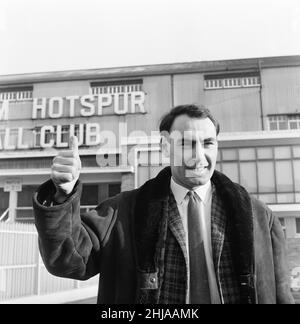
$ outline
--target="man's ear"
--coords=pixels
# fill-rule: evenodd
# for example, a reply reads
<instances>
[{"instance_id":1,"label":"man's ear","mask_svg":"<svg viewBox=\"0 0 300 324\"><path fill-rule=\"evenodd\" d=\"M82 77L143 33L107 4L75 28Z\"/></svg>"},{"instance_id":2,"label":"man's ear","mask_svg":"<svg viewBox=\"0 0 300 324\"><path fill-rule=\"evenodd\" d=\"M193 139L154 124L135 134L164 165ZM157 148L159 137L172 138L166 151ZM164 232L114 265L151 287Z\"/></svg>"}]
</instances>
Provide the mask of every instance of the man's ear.
<instances>
[{"instance_id":1,"label":"man's ear","mask_svg":"<svg viewBox=\"0 0 300 324\"><path fill-rule=\"evenodd\" d=\"M170 145L169 138L165 137L167 136L162 135L161 140L160 146L161 144L161 149L163 153L165 156L165 157L169 158L170 156Z\"/></svg>"}]
</instances>

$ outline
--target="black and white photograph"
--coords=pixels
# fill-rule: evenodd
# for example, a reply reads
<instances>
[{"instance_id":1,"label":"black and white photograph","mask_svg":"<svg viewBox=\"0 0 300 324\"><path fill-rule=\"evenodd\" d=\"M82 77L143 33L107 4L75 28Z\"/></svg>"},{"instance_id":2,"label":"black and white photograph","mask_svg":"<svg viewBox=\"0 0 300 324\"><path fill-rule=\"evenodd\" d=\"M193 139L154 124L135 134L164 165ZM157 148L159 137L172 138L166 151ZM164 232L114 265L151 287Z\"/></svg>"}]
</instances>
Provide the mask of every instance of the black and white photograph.
<instances>
[{"instance_id":1,"label":"black and white photograph","mask_svg":"<svg viewBox=\"0 0 300 324\"><path fill-rule=\"evenodd\" d=\"M158 319L198 318L203 304L300 304L300 0L72 0L0 0L0 304L100 304L103 310L98 317L133 320L141 317ZM120 305L152 305L145 313L139 313L139 307L118 312ZM164 305L159 314L153 305Z\"/></svg>"}]
</instances>

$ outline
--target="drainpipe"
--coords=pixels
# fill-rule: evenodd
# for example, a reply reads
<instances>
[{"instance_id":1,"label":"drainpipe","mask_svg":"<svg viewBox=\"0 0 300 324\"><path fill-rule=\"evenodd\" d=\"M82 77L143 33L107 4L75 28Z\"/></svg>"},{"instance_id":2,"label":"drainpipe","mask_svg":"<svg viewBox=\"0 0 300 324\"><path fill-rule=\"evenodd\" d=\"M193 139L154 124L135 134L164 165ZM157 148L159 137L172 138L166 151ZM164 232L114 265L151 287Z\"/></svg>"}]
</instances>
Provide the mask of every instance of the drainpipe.
<instances>
[{"instance_id":1,"label":"drainpipe","mask_svg":"<svg viewBox=\"0 0 300 324\"><path fill-rule=\"evenodd\" d=\"M172 73L170 77L171 77L171 106L173 109L175 100L174 95L174 76Z\"/></svg>"},{"instance_id":2,"label":"drainpipe","mask_svg":"<svg viewBox=\"0 0 300 324\"><path fill-rule=\"evenodd\" d=\"M263 103L262 94L262 81L261 66L261 62L259 58L258 61L258 66L260 82L259 96L260 102L260 112L261 122L261 126L262 130L265 130L264 119Z\"/></svg>"}]
</instances>

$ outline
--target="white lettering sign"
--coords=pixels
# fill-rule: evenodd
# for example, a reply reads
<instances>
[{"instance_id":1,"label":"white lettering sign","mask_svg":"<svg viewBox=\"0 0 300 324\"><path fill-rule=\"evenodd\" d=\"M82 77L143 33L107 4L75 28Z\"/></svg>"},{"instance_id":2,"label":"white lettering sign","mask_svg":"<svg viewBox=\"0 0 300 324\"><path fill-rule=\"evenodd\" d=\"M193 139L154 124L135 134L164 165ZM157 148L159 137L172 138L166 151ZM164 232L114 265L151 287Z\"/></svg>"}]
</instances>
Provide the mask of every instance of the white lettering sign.
<instances>
[{"instance_id":1,"label":"white lettering sign","mask_svg":"<svg viewBox=\"0 0 300 324\"><path fill-rule=\"evenodd\" d=\"M80 102L83 108L85 109L81 109L81 116L87 117L89 116L93 116L95 113L95 107L93 103L94 101L94 96L92 95L86 95L82 97L81 98Z\"/></svg>"},{"instance_id":2,"label":"white lettering sign","mask_svg":"<svg viewBox=\"0 0 300 324\"><path fill-rule=\"evenodd\" d=\"M63 115L63 98L59 97L54 97L49 100L49 117L52 118L61 118Z\"/></svg>"},{"instance_id":3,"label":"white lettering sign","mask_svg":"<svg viewBox=\"0 0 300 324\"><path fill-rule=\"evenodd\" d=\"M34 98L33 102L32 119L58 118L65 117L75 117L76 115L75 108L77 103L80 106L77 115L79 114L84 117L88 117L96 115L100 116L103 115L104 108L111 108L115 114L122 115L130 113L134 114L139 113L146 113L144 105L145 99L145 93L141 91L137 91L135 92L109 94L89 95L78 96L58 97L53 97L48 99L44 98ZM4 113L4 107L0 112L0 118Z\"/></svg>"},{"instance_id":4,"label":"white lettering sign","mask_svg":"<svg viewBox=\"0 0 300 324\"><path fill-rule=\"evenodd\" d=\"M4 183L4 191L7 192L14 191L18 191L18 192L22 191L22 181L19 179L6 179Z\"/></svg>"},{"instance_id":5,"label":"white lettering sign","mask_svg":"<svg viewBox=\"0 0 300 324\"><path fill-rule=\"evenodd\" d=\"M32 118L33 119L37 119L38 117L38 111L40 111L40 118L44 119L46 116L46 98L34 98L33 101Z\"/></svg>"},{"instance_id":6,"label":"white lettering sign","mask_svg":"<svg viewBox=\"0 0 300 324\"><path fill-rule=\"evenodd\" d=\"M108 107L112 105L112 95L108 94L103 94L98 96L98 115L102 115L103 113L103 109L104 107Z\"/></svg>"},{"instance_id":7,"label":"white lettering sign","mask_svg":"<svg viewBox=\"0 0 300 324\"><path fill-rule=\"evenodd\" d=\"M54 140L52 137L49 141L47 140L46 139L46 133L50 134L48 135L49 139L50 137L51 132L53 135L54 131L54 127L52 126L43 126L41 129L41 139L40 146L44 148L50 148L54 146Z\"/></svg>"},{"instance_id":8,"label":"white lettering sign","mask_svg":"<svg viewBox=\"0 0 300 324\"><path fill-rule=\"evenodd\" d=\"M79 96L70 96L66 97L66 100L69 100L70 104L69 102L69 115L70 117L74 117L75 115L75 100L78 100L79 98Z\"/></svg>"},{"instance_id":9,"label":"white lettering sign","mask_svg":"<svg viewBox=\"0 0 300 324\"><path fill-rule=\"evenodd\" d=\"M135 92L117 93L110 93L94 95L90 94L81 96L76 95L64 97L40 98L33 98L32 115L32 119L44 119L49 118L53 119L73 117L83 117L100 116L105 114L105 109L110 115L113 111L116 115L134 114L139 113L147 113L144 106L145 98L145 93L141 91L133 91ZM69 125L69 130L63 129L61 125L43 125L38 132L20 127L13 129L6 127L0 134L0 150L29 149L33 142L35 146L46 149L54 147L63 148L68 147L68 141L69 135L76 135L80 145L97 146L100 142L100 125L96 123L87 123L85 124ZM0 120L8 120L9 110L9 100L4 100L0 107Z\"/></svg>"}]
</instances>

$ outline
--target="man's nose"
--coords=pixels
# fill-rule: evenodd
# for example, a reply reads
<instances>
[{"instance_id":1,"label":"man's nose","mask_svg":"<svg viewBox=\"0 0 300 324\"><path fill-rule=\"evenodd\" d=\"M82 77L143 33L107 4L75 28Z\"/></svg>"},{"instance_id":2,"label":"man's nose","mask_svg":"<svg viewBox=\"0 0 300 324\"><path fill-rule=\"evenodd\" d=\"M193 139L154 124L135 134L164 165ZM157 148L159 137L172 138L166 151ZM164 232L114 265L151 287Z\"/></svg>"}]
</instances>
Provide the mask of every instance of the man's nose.
<instances>
[{"instance_id":1,"label":"man's nose","mask_svg":"<svg viewBox=\"0 0 300 324\"><path fill-rule=\"evenodd\" d=\"M199 164L203 166L206 166L207 162L206 156L205 155L205 151L203 146L202 143L197 143L196 148L195 146L194 156L196 164Z\"/></svg>"}]
</instances>

